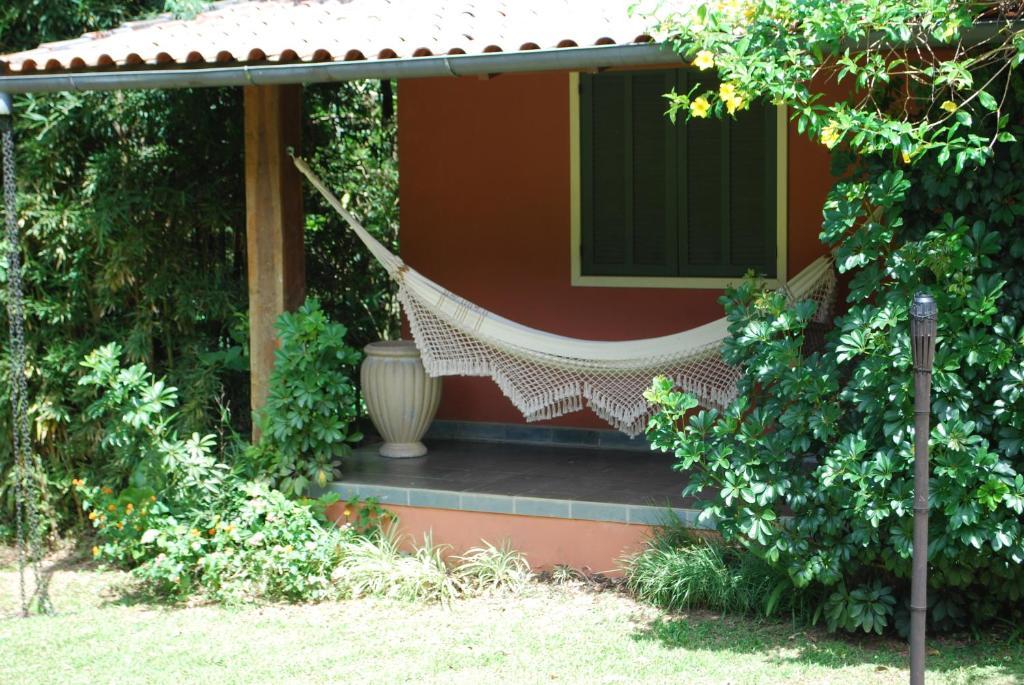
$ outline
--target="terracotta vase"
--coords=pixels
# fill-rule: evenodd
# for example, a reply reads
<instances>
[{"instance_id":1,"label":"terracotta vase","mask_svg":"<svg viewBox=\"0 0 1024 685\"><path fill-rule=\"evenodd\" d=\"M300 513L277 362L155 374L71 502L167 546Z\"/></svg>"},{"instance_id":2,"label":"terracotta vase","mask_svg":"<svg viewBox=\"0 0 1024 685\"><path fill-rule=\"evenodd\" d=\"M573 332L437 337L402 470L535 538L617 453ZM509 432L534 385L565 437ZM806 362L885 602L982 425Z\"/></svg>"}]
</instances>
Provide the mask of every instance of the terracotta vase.
<instances>
[{"instance_id":1,"label":"terracotta vase","mask_svg":"<svg viewBox=\"0 0 1024 685\"><path fill-rule=\"evenodd\" d=\"M384 440L379 452L383 457L402 458L423 456L428 450L421 441L436 414L441 394L441 380L427 375L421 361L419 352L411 340L373 342L365 347L366 356L361 367L361 379L363 392L370 418Z\"/></svg>"}]
</instances>

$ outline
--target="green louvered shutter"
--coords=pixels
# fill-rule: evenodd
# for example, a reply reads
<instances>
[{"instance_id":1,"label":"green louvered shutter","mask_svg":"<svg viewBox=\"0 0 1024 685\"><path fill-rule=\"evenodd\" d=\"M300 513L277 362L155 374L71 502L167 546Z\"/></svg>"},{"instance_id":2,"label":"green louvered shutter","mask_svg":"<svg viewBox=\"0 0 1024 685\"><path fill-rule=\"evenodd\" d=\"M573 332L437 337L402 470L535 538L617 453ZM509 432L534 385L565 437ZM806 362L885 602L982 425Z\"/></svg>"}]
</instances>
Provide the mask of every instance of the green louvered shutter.
<instances>
[{"instance_id":1,"label":"green louvered shutter","mask_svg":"<svg viewBox=\"0 0 1024 685\"><path fill-rule=\"evenodd\" d=\"M581 220L583 227L581 245L583 273L590 275L674 276L677 271L677 230L675 187L675 129L664 115L667 103L663 96L675 84L672 72L658 71L581 75Z\"/></svg>"},{"instance_id":2,"label":"green louvered shutter","mask_svg":"<svg viewBox=\"0 0 1024 685\"><path fill-rule=\"evenodd\" d=\"M583 275L738 277L751 268L768 277L776 277L776 154L775 113L772 107L756 106L732 119L694 120L674 127L664 115L667 103L663 95L673 88L684 93L697 82L704 89L717 89L717 83L708 75L683 69L581 75L581 251Z\"/></svg>"},{"instance_id":3,"label":"green louvered shutter","mask_svg":"<svg viewBox=\"0 0 1024 685\"><path fill-rule=\"evenodd\" d=\"M739 114L734 121L723 122L729 127L729 211L730 229L728 246L729 262L723 266L723 275L741 275L751 268L761 275L772 278L777 276L777 228L776 113L773 107L759 106Z\"/></svg>"}]
</instances>

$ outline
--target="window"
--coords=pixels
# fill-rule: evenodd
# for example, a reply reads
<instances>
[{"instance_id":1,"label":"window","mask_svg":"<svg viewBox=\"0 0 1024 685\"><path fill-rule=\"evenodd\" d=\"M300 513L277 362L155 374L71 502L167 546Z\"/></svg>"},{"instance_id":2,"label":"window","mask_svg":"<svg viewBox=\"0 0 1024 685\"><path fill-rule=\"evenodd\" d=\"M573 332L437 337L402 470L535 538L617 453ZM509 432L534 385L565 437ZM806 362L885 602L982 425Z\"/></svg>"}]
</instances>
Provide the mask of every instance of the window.
<instances>
[{"instance_id":1,"label":"window","mask_svg":"<svg viewBox=\"0 0 1024 685\"><path fill-rule=\"evenodd\" d=\"M626 285L720 287L739 278L750 269L772 281L784 280L784 233L785 117L773 106L753 106L733 119L696 120L673 125L664 114L667 107L665 92L686 92L697 83L701 90L718 88L712 77L687 68L579 75L573 84L574 106L574 189L574 283L581 285Z\"/></svg>"}]
</instances>

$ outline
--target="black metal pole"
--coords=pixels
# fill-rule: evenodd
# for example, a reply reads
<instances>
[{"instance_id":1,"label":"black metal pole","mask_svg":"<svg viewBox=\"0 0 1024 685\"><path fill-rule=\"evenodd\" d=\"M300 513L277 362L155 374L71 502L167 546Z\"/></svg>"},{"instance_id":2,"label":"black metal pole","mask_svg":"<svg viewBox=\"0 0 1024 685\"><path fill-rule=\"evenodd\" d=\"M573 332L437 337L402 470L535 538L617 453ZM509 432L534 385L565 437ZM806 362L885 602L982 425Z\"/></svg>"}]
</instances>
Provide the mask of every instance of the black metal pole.
<instances>
[{"instance_id":1,"label":"black metal pole","mask_svg":"<svg viewBox=\"0 0 1024 685\"><path fill-rule=\"evenodd\" d=\"M929 293L916 293L910 309L911 344L914 372L914 409L915 417L913 527L913 548L911 589L910 670L910 685L924 685L927 601L928 515L929 485L928 443L930 431L930 411L931 385L937 327L937 304Z\"/></svg>"}]
</instances>

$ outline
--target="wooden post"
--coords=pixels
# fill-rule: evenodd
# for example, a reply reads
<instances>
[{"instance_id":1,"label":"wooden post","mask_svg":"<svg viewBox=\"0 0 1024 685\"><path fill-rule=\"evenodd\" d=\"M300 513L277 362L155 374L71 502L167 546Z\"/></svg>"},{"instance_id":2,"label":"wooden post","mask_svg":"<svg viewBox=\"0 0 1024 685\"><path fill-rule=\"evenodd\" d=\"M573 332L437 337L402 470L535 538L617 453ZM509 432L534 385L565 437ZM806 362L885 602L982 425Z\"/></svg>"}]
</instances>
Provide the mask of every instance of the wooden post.
<instances>
[{"instance_id":1,"label":"wooden post","mask_svg":"<svg viewBox=\"0 0 1024 685\"><path fill-rule=\"evenodd\" d=\"M248 86L244 90L245 134L245 168L247 227L247 253L250 335L251 403L254 411L265 403L277 342L273 327L278 315L301 305L305 295L305 276L301 177L286 153L289 146L300 149L302 86ZM259 438L254 427L253 439Z\"/></svg>"}]
</instances>

